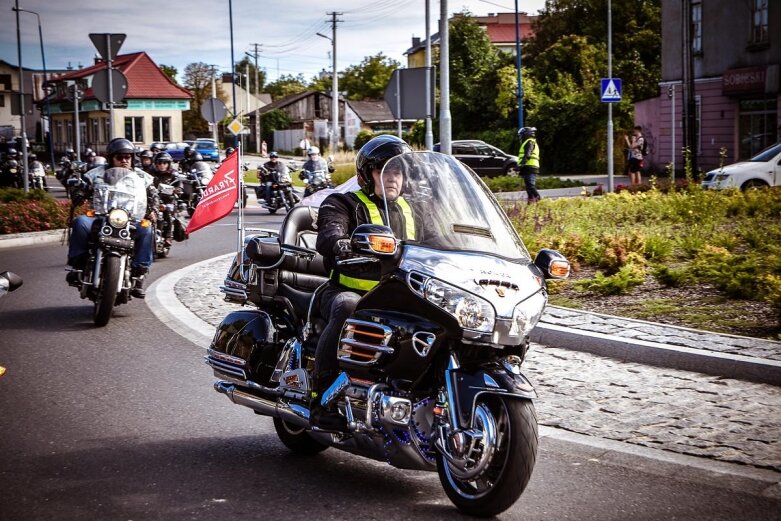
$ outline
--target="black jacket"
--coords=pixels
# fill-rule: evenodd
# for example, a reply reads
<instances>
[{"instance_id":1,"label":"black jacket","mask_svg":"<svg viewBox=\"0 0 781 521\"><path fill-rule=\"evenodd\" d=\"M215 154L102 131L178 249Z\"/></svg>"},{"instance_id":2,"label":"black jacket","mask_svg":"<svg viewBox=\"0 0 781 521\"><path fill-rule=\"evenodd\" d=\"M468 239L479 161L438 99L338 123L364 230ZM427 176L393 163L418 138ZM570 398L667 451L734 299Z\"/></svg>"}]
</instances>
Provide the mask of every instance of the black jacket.
<instances>
[{"instance_id":1,"label":"black jacket","mask_svg":"<svg viewBox=\"0 0 781 521\"><path fill-rule=\"evenodd\" d=\"M372 280L379 280L380 276L379 265L374 263L337 267L334 251L337 240L348 238L358 225L371 223L368 210L355 193L335 193L328 196L320 206L317 223L318 232L316 246L317 251L324 257L326 268L334 271L331 278L336 281L340 272L351 277ZM405 222L400 206L394 202L387 205L391 216L391 227L397 239L407 239L405 229ZM370 198L378 207L386 225L388 221L385 215L384 202L373 193Z\"/></svg>"}]
</instances>

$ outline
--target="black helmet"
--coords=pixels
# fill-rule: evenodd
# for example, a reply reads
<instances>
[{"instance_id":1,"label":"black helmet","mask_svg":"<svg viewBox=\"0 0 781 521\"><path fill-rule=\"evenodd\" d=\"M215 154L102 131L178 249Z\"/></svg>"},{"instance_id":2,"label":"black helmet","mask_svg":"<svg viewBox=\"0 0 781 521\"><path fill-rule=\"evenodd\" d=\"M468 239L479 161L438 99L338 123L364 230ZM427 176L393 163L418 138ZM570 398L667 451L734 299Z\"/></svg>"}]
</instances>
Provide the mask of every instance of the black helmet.
<instances>
[{"instance_id":1,"label":"black helmet","mask_svg":"<svg viewBox=\"0 0 781 521\"><path fill-rule=\"evenodd\" d=\"M373 138L363 145L356 157L356 170L358 174L364 182L363 189L365 193L370 194L374 192L374 184L372 175L372 171L376 168L382 168L387 160L400 154L413 152L411 147L401 139L396 136L387 134L383 134Z\"/></svg>"},{"instance_id":2,"label":"black helmet","mask_svg":"<svg viewBox=\"0 0 781 521\"><path fill-rule=\"evenodd\" d=\"M76 153L74 149L69 147L70 148L66 148L65 153L65 154L68 158L72 159L76 157Z\"/></svg>"},{"instance_id":3,"label":"black helmet","mask_svg":"<svg viewBox=\"0 0 781 521\"><path fill-rule=\"evenodd\" d=\"M106 152L108 160L111 161L114 155L124 153L130 154L134 154L135 148L132 143L128 140L124 138L114 138L108 143Z\"/></svg>"},{"instance_id":4,"label":"black helmet","mask_svg":"<svg viewBox=\"0 0 781 521\"><path fill-rule=\"evenodd\" d=\"M94 152L90 147L86 148L84 154L85 156L89 156L90 154ZM133 146L133 151L135 151L135 149Z\"/></svg>"},{"instance_id":5,"label":"black helmet","mask_svg":"<svg viewBox=\"0 0 781 521\"><path fill-rule=\"evenodd\" d=\"M139 154L139 158L143 159L144 158L152 159L156 156L149 150L144 150Z\"/></svg>"},{"instance_id":6,"label":"black helmet","mask_svg":"<svg viewBox=\"0 0 781 521\"><path fill-rule=\"evenodd\" d=\"M235 150L235 148L233 147L228 147L227 149L226 147L225 153L226 157L230 156Z\"/></svg>"},{"instance_id":7,"label":"black helmet","mask_svg":"<svg viewBox=\"0 0 781 521\"><path fill-rule=\"evenodd\" d=\"M161 151L162 149L159 145L155 143L150 148L150 150L154 155L155 151Z\"/></svg>"},{"instance_id":8,"label":"black helmet","mask_svg":"<svg viewBox=\"0 0 781 521\"><path fill-rule=\"evenodd\" d=\"M18 163L15 159L11 159L7 162L7 166L10 168L16 168L18 167Z\"/></svg>"},{"instance_id":9,"label":"black helmet","mask_svg":"<svg viewBox=\"0 0 781 521\"><path fill-rule=\"evenodd\" d=\"M194 162L195 161L203 161L203 156L198 152L192 152L190 156L190 160Z\"/></svg>"},{"instance_id":10,"label":"black helmet","mask_svg":"<svg viewBox=\"0 0 781 521\"><path fill-rule=\"evenodd\" d=\"M183 155L184 159L190 159L193 153L193 148L189 145L187 145L183 150Z\"/></svg>"},{"instance_id":11,"label":"black helmet","mask_svg":"<svg viewBox=\"0 0 781 521\"><path fill-rule=\"evenodd\" d=\"M17 150L13 148L9 148L7 152L7 156L10 158L16 158L18 153Z\"/></svg>"},{"instance_id":12,"label":"black helmet","mask_svg":"<svg viewBox=\"0 0 781 521\"><path fill-rule=\"evenodd\" d=\"M90 150L85 154L87 158L94 158L97 156L96 152Z\"/></svg>"},{"instance_id":13,"label":"black helmet","mask_svg":"<svg viewBox=\"0 0 781 521\"><path fill-rule=\"evenodd\" d=\"M279 157L277 152L275 151L271 151L269 155L269 158L277 158Z\"/></svg>"},{"instance_id":14,"label":"black helmet","mask_svg":"<svg viewBox=\"0 0 781 521\"><path fill-rule=\"evenodd\" d=\"M31 153L29 154L28 155L28 160L33 161L37 160L37 156L35 153Z\"/></svg>"},{"instance_id":15,"label":"black helmet","mask_svg":"<svg viewBox=\"0 0 781 521\"><path fill-rule=\"evenodd\" d=\"M523 139L536 136L536 131L537 131L536 127L524 127L520 129L519 128L518 134L521 139Z\"/></svg>"},{"instance_id":16,"label":"black helmet","mask_svg":"<svg viewBox=\"0 0 781 521\"><path fill-rule=\"evenodd\" d=\"M155 163L162 162L167 162L171 163L173 160L171 155L167 152L160 152L154 156L154 161Z\"/></svg>"}]
</instances>

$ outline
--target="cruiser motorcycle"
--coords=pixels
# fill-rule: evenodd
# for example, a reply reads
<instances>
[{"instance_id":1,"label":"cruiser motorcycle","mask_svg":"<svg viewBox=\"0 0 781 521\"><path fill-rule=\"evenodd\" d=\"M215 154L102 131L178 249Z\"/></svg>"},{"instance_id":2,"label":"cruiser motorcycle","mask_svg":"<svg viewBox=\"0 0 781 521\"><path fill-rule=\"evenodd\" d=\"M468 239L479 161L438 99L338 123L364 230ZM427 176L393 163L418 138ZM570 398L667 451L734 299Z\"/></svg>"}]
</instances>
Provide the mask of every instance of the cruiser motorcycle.
<instances>
[{"instance_id":1,"label":"cruiser motorcycle","mask_svg":"<svg viewBox=\"0 0 781 521\"><path fill-rule=\"evenodd\" d=\"M287 216L279 232L266 231L246 238L242 255L235 258L221 289L229 300L256 308L228 313L218 327L205 358L217 378L213 389L260 415L271 416L279 439L293 452L310 456L332 447L384 462L397 468L436 471L447 496L463 513L489 517L508 509L519 498L530 479L535 462L538 436L534 407L535 389L520 370L528 345L528 335L540 318L547 301L545 278L563 278L569 275L569 262L555 250L541 250L533 260L498 203L478 177L450 156L429 152L403 154L388 161L382 172L401 170L405 174L403 196L414 214L415 240L398 241L389 227L373 224L358 226L350 239L355 253L339 263L378 263L383 274L379 283L361 298L353 315L343 325L337 353L341 373L321 397L322 406L335 408L344 416L346 429L327 432L309 424L314 349L325 322L317 314L317 291L329 278L321 256L314 249L317 208L297 206Z\"/></svg>"},{"instance_id":2,"label":"cruiser motorcycle","mask_svg":"<svg viewBox=\"0 0 781 521\"><path fill-rule=\"evenodd\" d=\"M159 217L155 223L154 254L156 258L165 258L169 255L172 244L170 238L179 243L187 239L186 226L180 217L180 212L187 209L186 203L179 198L183 192L181 185L182 177L177 177L172 184L160 183L157 188L160 196Z\"/></svg>"},{"instance_id":3,"label":"cruiser motorcycle","mask_svg":"<svg viewBox=\"0 0 781 521\"><path fill-rule=\"evenodd\" d=\"M84 269L79 275L78 288L82 299L87 298L94 303L93 320L95 325L101 327L106 325L110 319L115 306L129 302L132 298L130 292L134 281L131 276L130 260L134 246L133 231L136 226L151 226L150 222L143 219L146 211L146 190L143 179L133 171L121 168L106 169L104 176L105 182L95 186L92 199L92 209L87 213L95 216L89 243L89 258ZM80 204L81 200L74 196L74 204Z\"/></svg>"},{"instance_id":4,"label":"cruiser motorcycle","mask_svg":"<svg viewBox=\"0 0 781 521\"><path fill-rule=\"evenodd\" d=\"M334 185L331 179L331 174L326 170L319 169L314 171L302 170L299 175L299 178L305 181L306 185L304 191L304 198L320 190L328 188L334 188Z\"/></svg>"},{"instance_id":5,"label":"cruiser motorcycle","mask_svg":"<svg viewBox=\"0 0 781 521\"><path fill-rule=\"evenodd\" d=\"M292 186L292 180L288 172L284 172L279 175L278 181L271 181L271 197L267 200L265 197L265 183L255 188L257 201L262 201L261 206L267 209L270 214L274 214L280 209L284 208L284 212L288 212L301 200L295 193Z\"/></svg>"}]
</instances>

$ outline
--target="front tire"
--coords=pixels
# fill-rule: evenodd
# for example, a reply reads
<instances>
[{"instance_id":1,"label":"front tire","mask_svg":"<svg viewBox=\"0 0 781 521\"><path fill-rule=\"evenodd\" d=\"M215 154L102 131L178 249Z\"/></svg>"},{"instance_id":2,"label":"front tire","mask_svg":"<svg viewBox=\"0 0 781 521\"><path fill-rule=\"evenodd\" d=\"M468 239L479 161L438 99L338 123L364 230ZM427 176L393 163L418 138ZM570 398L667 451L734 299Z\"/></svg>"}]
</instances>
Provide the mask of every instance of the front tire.
<instances>
[{"instance_id":1,"label":"front tire","mask_svg":"<svg viewBox=\"0 0 781 521\"><path fill-rule=\"evenodd\" d=\"M290 450L298 455L307 456L313 456L325 450L329 447L320 443L311 438L305 428L292 425L276 417L273 420L276 432L283 444Z\"/></svg>"},{"instance_id":2,"label":"front tire","mask_svg":"<svg viewBox=\"0 0 781 521\"><path fill-rule=\"evenodd\" d=\"M754 188L767 188L768 186L766 183L758 179L752 179L747 181L741 186L741 190L744 191Z\"/></svg>"},{"instance_id":3,"label":"front tire","mask_svg":"<svg viewBox=\"0 0 781 521\"><path fill-rule=\"evenodd\" d=\"M538 434L535 410L531 401L515 398L505 398L492 395L482 395L475 404L475 429L482 430L485 436L477 447L478 457L471 462L476 466L467 469L453 468L440 452L437 456L437 470L443 487L449 498L461 512L478 517L492 517L510 508L521 495L529 481L535 464L538 441ZM495 447L486 446L485 442L491 429L495 430ZM482 461L485 466L475 475L460 479L459 474L471 474Z\"/></svg>"},{"instance_id":4,"label":"front tire","mask_svg":"<svg viewBox=\"0 0 781 521\"><path fill-rule=\"evenodd\" d=\"M120 258L112 255L107 257L101 276L101 285L95 300L93 321L95 325L99 327L105 326L109 321L113 310L120 278Z\"/></svg>"}]
</instances>

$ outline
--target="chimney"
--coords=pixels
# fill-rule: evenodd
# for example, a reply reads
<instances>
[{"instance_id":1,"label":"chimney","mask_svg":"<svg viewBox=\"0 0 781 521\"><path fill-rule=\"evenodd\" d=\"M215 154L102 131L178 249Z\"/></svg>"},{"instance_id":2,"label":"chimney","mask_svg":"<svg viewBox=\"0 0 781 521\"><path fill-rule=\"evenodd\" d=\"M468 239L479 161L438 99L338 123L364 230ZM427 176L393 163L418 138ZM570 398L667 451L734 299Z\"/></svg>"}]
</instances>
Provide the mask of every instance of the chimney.
<instances>
[{"instance_id":1,"label":"chimney","mask_svg":"<svg viewBox=\"0 0 781 521\"><path fill-rule=\"evenodd\" d=\"M416 47L420 45L421 41L421 38L419 37L412 37L412 47Z\"/></svg>"}]
</instances>

